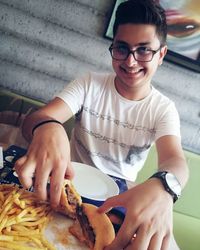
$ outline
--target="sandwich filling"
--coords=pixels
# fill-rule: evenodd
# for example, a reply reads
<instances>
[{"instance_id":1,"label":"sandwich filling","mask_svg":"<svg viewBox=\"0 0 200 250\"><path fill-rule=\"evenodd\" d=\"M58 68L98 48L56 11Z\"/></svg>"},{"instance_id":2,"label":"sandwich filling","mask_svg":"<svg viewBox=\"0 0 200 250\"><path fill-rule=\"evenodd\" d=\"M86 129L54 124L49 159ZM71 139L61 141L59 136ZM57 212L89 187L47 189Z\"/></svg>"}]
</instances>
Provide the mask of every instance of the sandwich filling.
<instances>
[{"instance_id":1,"label":"sandwich filling","mask_svg":"<svg viewBox=\"0 0 200 250\"><path fill-rule=\"evenodd\" d=\"M72 191L72 190L69 184L66 184L65 186L65 190L67 197L69 205L70 205L76 208L79 204L78 200L77 199Z\"/></svg>"},{"instance_id":2,"label":"sandwich filling","mask_svg":"<svg viewBox=\"0 0 200 250\"><path fill-rule=\"evenodd\" d=\"M82 208L83 207L77 207L76 214L77 214L77 218L80 224L82 231L82 232L88 243L90 243L91 246L92 244L92 248L95 244L95 240L96 236L95 235L92 227L91 227L88 219Z\"/></svg>"},{"instance_id":3,"label":"sandwich filling","mask_svg":"<svg viewBox=\"0 0 200 250\"><path fill-rule=\"evenodd\" d=\"M71 218L74 219L76 218L76 208L79 206L81 206L82 202L80 195L77 193L73 185L70 180L66 180L64 181L63 190L62 188L60 203L56 211L60 212L65 215L66 215Z\"/></svg>"}]
</instances>

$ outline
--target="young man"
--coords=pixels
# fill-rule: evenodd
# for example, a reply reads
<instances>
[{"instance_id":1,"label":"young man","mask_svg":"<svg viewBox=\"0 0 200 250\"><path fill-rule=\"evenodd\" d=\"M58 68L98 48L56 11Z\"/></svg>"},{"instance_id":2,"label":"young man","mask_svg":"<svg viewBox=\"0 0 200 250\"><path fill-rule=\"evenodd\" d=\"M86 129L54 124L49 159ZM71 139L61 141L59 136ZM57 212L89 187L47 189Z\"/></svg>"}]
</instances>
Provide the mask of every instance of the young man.
<instances>
[{"instance_id":1,"label":"young man","mask_svg":"<svg viewBox=\"0 0 200 250\"><path fill-rule=\"evenodd\" d=\"M166 43L166 22L163 9L151 0L131 0L123 3L118 7L114 27L114 39L110 49L113 67L115 74L103 74L91 73L74 81L67 86L60 95L40 110L28 117L25 121L23 130L25 137L31 141L27 155L19 160L16 165L16 169L22 184L26 187L32 186L32 177L35 176L35 189L41 199L47 199L46 188L48 178L51 174L50 193L52 206L57 206L60 199L61 188L64 177L73 178L73 170L70 164L71 159L97 167L105 173L131 182L135 181L138 172L142 167L151 145L154 141L157 149L159 172L155 176L119 195L108 199L99 210L100 212L107 211L113 207L122 206L126 208L126 216L114 242L105 250L130 249L151 250L168 249L172 233L172 217L173 203L178 197L187 180L188 172L181 145L179 119L174 103L154 88L151 84L151 80L157 69L162 62L167 50ZM76 122L70 145L64 129L58 122L63 123L76 114ZM175 190L173 184L178 185Z\"/></svg>"}]
</instances>

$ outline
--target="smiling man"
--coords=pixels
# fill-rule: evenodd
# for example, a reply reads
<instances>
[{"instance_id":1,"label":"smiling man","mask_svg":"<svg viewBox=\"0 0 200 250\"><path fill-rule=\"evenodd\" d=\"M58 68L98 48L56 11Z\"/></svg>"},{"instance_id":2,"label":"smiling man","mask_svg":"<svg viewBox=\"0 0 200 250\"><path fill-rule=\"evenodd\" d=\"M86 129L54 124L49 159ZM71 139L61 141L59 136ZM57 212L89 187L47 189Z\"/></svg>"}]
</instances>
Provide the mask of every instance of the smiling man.
<instances>
[{"instance_id":1,"label":"smiling man","mask_svg":"<svg viewBox=\"0 0 200 250\"><path fill-rule=\"evenodd\" d=\"M179 249L172 245L172 220L173 204L179 197L188 177L188 170L181 146L179 117L173 102L153 87L152 78L162 62L167 50L166 43L167 28L165 15L163 9L152 0L131 0L120 4L117 10L113 31L114 39L109 49L111 54L114 73L109 74L101 73L90 73L71 82L57 97L44 107L26 118L23 128L24 135L31 142L27 155L18 160L15 167L21 182L27 188L32 185L32 178L35 174L35 189L40 199L47 199L46 189L48 177L51 176L50 185L51 204L56 207L59 202L64 177L72 178L73 176L70 160L76 161L91 165L112 176L119 181L124 180L132 187L123 193L107 200L99 210L99 212L107 211L113 207L120 206L126 208L125 219L118 233L116 238L106 250L119 250L123 249L130 250L165 250ZM145 161L151 146L155 142L158 155L158 171L150 178L140 185L134 186L134 182ZM62 124L75 114L76 121L70 144Z\"/></svg>"}]
</instances>

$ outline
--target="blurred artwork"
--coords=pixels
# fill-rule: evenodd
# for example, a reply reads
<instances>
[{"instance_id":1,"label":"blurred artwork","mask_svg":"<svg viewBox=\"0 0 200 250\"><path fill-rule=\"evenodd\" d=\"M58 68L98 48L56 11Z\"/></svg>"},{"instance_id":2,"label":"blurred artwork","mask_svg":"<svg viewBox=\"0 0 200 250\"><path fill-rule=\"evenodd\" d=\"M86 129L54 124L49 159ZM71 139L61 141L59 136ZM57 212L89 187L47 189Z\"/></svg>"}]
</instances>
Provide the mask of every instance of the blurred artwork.
<instances>
[{"instance_id":1,"label":"blurred artwork","mask_svg":"<svg viewBox=\"0 0 200 250\"><path fill-rule=\"evenodd\" d=\"M168 28L168 35L167 42L169 50L171 50L175 52L190 58L199 62L200 60L200 0L160 0L159 2L166 12Z\"/></svg>"}]
</instances>

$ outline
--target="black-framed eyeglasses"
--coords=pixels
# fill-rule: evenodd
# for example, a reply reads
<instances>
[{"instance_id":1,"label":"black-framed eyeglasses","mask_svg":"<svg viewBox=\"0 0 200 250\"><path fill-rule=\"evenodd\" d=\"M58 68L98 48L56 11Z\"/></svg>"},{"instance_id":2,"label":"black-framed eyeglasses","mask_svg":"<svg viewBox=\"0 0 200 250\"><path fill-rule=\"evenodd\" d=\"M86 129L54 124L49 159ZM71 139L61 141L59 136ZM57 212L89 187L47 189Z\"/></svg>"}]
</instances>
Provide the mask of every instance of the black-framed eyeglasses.
<instances>
[{"instance_id":1,"label":"black-framed eyeglasses","mask_svg":"<svg viewBox=\"0 0 200 250\"><path fill-rule=\"evenodd\" d=\"M156 53L160 50L162 46L160 46L157 50L153 50L145 47L144 46L136 48L138 49L132 50L127 46L123 45L118 45L114 46L112 43L111 46L109 48L110 53L113 59L121 61L127 60L126 59L130 56L128 55L132 54L135 60L139 62L150 62L153 58Z\"/></svg>"}]
</instances>

